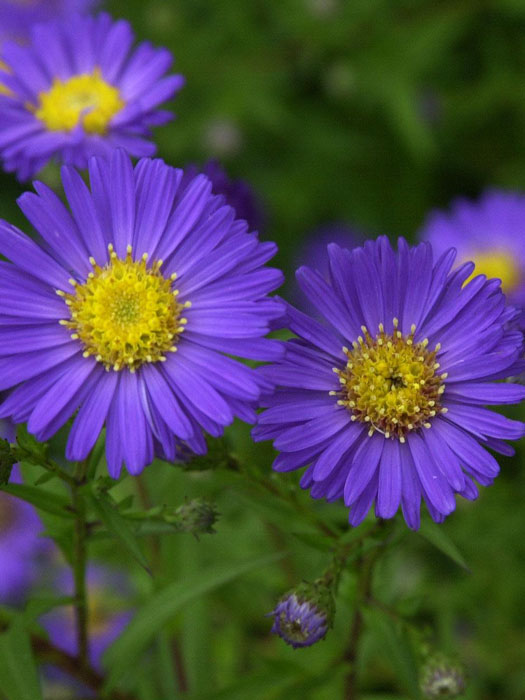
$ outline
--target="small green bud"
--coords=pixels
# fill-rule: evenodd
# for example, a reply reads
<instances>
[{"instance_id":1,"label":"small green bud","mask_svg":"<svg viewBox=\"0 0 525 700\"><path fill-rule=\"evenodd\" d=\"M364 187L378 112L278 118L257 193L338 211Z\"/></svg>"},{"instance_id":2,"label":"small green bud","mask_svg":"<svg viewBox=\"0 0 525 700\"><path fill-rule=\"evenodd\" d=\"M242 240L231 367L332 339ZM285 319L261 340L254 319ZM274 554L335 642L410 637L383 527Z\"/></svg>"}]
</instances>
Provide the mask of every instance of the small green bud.
<instances>
[{"instance_id":1,"label":"small green bud","mask_svg":"<svg viewBox=\"0 0 525 700\"><path fill-rule=\"evenodd\" d=\"M463 694L466 686L464 670L460 664L441 653L437 652L428 657L421 669L420 678L420 686L425 698L456 698Z\"/></svg>"},{"instance_id":2,"label":"small green bud","mask_svg":"<svg viewBox=\"0 0 525 700\"><path fill-rule=\"evenodd\" d=\"M172 515L165 515L164 519L174 525L177 531L197 535L208 533L210 534L215 532L213 527L217 519L218 514L214 505L200 499L195 499L178 507Z\"/></svg>"}]
</instances>

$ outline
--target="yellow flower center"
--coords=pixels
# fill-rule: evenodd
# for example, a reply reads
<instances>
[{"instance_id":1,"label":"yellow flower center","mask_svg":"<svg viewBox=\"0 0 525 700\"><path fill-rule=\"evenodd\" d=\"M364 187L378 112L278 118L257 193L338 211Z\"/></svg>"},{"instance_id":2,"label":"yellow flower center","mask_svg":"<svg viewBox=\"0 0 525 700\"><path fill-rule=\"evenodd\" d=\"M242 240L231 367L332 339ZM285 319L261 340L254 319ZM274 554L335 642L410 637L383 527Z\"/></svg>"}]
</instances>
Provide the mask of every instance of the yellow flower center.
<instances>
[{"instance_id":1,"label":"yellow flower center","mask_svg":"<svg viewBox=\"0 0 525 700\"><path fill-rule=\"evenodd\" d=\"M521 276L519 266L510 251L503 249L492 249L474 253L466 259L473 260L476 266L475 270L465 283L477 275L483 274L489 278L497 278L501 280L503 291L507 293L511 292L519 285Z\"/></svg>"},{"instance_id":2,"label":"yellow flower center","mask_svg":"<svg viewBox=\"0 0 525 700\"><path fill-rule=\"evenodd\" d=\"M117 371L127 367L133 372L143 364L166 360L166 352L175 352L178 338L184 329L187 319L181 317L182 309L191 306L190 302L177 303L178 290L172 290L175 273L168 280L160 274L161 260L147 268L147 253L138 261L133 260L131 246L128 246L126 258L121 260L110 245L110 263L103 267L98 266L93 258L90 259L93 269L84 285L71 280L75 290L72 294L57 290L69 308L70 318L59 322L73 331L72 338L80 340L84 348L84 358L92 355L108 369Z\"/></svg>"},{"instance_id":3,"label":"yellow flower center","mask_svg":"<svg viewBox=\"0 0 525 700\"><path fill-rule=\"evenodd\" d=\"M56 78L50 90L39 94L39 104L35 111L35 116L42 121L49 131L72 131L80 122L87 133L105 134L110 121L125 105L117 88L107 83L102 77L99 69L95 69L92 74L83 74L75 76L65 81Z\"/></svg>"},{"instance_id":4,"label":"yellow flower center","mask_svg":"<svg viewBox=\"0 0 525 700\"><path fill-rule=\"evenodd\" d=\"M440 365L436 361L436 355L440 348L439 343L432 352L428 348L428 340L414 344L415 324L411 328L410 335L404 336L398 329L391 335L384 333L384 326L380 324L378 333L374 339L363 325L363 333L353 345L352 349L342 348L348 359L345 369L333 369L339 376L342 387L341 392L330 392L343 396L337 401L352 413L352 420L368 423L370 436L376 431L383 433L386 438L394 437L404 442L406 433L423 427L430 428L429 420L439 412L447 412L440 404L440 398L445 389L443 382L447 375L436 373ZM394 318L394 328L397 329L398 321Z\"/></svg>"}]
</instances>

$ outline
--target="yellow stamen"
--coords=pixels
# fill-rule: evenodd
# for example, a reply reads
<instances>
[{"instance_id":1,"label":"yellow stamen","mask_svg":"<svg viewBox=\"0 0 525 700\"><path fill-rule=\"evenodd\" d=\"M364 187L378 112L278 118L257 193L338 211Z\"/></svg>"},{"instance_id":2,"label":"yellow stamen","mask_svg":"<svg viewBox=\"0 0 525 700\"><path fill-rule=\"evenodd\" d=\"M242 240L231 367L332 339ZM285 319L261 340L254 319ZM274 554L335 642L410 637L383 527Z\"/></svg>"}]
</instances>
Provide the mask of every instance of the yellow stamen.
<instances>
[{"instance_id":1,"label":"yellow stamen","mask_svg":"<svg viewBox=\"0 0 525 700\"><path fill-rule=\"evenodd\" d=\"M437 351L427 350L428 341L414 343L415 325L410 326L410 335L405 336L398 330L394 319L394 334L386 334L382 325L374 339L366 330L365 337L359 345L353 344L353 349L342 348L348 362L343 370L336 371L343 386L338 393L338 404L346 406L352 415L352 419L368 424L369 434L377 430L387 438L396 438L403 442L408 432L432 425L429 421L442 410L440 400L445 387L443 382L447 375L435 373L440 364L436 362Z\"/></svg>"},{"instance_id":2,"label":"yellow stamen","mask_svg":"<svg viewBox=\"0 0 525 700\"><path fill-rule=\"evenodd\" d=\"M188 322L180 318L183 305L176 302L171 289L171 279L164 279L157 266L148 267L144 256L134 261L130 246L124 259L111 255L111 262L103 268L93 263L93 273L84 284L77 284L71 294L65 294L65 302L69 307L70 319L62 322L78 337L84 348L84 357L93 356L107 368L117 371L127 367L132 373L145 362L165 361L165 354L176 350L175 344L184 327L179 324Z\"/></svg>"},{"instance_id":3,"label":"yellow stamen","mask_svg":"<svg viewBox=\"0 0 525 700\"><path fill-rule=\"evenodd\" d=\"M65 81L55 78L52 87L46 92L39 93L39 104L34 108L35 116L43 122L49 131L71 131L80 124L87 133L105 134L111 119L126 106L118 89L105 81L102 77L100 70L96 68L91 74L86 73L74 76Z\"/></svg>"}]
</instances>

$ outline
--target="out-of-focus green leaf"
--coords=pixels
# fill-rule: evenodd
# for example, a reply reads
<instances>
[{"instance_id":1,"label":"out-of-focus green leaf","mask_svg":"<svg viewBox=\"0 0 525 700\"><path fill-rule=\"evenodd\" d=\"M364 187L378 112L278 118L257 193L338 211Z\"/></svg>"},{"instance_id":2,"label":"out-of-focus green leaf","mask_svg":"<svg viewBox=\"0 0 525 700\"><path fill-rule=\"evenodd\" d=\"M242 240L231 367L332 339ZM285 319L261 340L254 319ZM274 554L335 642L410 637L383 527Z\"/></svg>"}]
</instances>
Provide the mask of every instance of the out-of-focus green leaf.
<instances>
[{"instance_id":1,"label":"out-of-focus green leaf","mask_svg":"<svg viewBox=\"0 0 525 700\"><path fill-rule=\"evenodd\" d=\"M64 518L74 518L74 514L67 498L43 489L39 487L30 486L25 484L9 484L1 487L1 490L29 503L39 509Z\"/></svg>"},{"instance_id":2,"label":"out-of-focus green leaf","mask_svg":"<svg viewBox=\"0 0 525 700\"><path fill-rule=\"evenodd\" d=\"M202 571L173 583L154 594L140 609L119 638L108 650L106 657L107 665L110 670L106 686L108 690L114 688L126 671L129 666L134 664L139 656L166 622L187 603L233 580L246 573L274 562L286 555L281 552L270 556L267 556L225 568L224 566L209 570L203 578Z\"/></svg>"},{"instance_id":3,"label":"out-of-focus green leaf","mask_svg":"<svg viewBox=\"0 0 525 700\"><path fill-rule=\"evenodd\" d=\"M143 553L134 533L127 520L123 517L112 503L108 495L104 492L98 492L97 496L91 496L90 502L109 532L113 534L125 547L129 552L148 573L151 573L148 563Z\"/></svg>"},{"instance_id":4,"label":"out-of-focus green leaf","mask_svg":"<svg viewBox=\"0 0 525 700\"><path fill-rule=\"evenodd\" d=\"M384 647L385 659L389 660L397 676L409 693L412 700L419 700L421 696L419 685L416 659L406 633L384 612L375 608L370 607L362 610L366 624L374 636L379 646Z\"/></svg>"},{"instance_id":5,"label":"out-of-focus green leaf","mask_svg":"<svg viewBox=\"0 0 525 700\"><path fill-rule=\"evenodd\" d=\"M458 565L466 571L472 573L463 556L452 540L447 536L442 527L429 519L426 519L421 522L421 526L418 533Z\"/></svg>"},{"instance_id":6,"label":"out-of-focus green leaf","mask_svg":"<svg viewBox=\"0 0 525 700\"><path fill-rule=\"evenodd\" d=\"M31 647L29 634L26 630L21 619L17 619L10 626L7 631L0 636L0 690L8 700L42 700L42 695L37 670Z\"/></svg>"}]
</instances>

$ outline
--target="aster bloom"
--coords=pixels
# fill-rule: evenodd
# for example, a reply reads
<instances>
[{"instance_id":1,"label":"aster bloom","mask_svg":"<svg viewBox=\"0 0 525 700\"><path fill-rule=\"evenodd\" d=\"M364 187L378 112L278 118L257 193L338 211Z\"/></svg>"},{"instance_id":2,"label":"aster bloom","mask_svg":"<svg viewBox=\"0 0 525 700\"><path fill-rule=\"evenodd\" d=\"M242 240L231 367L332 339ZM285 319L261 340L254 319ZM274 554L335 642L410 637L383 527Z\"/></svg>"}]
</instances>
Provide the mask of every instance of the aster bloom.
<instances>
[{"instance_id":1,"label":"aster bloom","mask_svg":"<svg viewBox=\"0 0 525 700\"><path fill-rule=\"evenodd\" d=\"M47 548L47 543L39 535L43 528L41 522L32 506L6 493L0 491L0 603L14 603L21 602L37 575L39 559L43 556ZM15 429L13 423L1 420L0 425L0 438L13 442L15 438ZM21 483L22 479L17 464L11 472L10 483Z\"/></svg>"},{"instance_id":2,"label":"aster bloom","mask_svg":"<svg viewBox=\"0 0 525 700\"><path fill-rule=\"evenodd\" d=\"M6 171L16 171L20 179L27 179L52 159L84 168L90 155L109 155L114 147L121 147L138 157L153 155L157 147L149 140L151 127L165 123L172 118L171 112L158 109L159 105L172 98L185 82L181 75L165 75L174 59L167 49L153 47L145 41L132 50L134 36L130 24L123 20L113 21L109 15L103 13L95 17L74 16L68 19L36 25L31 31L31 41L28 46L22 47L13 42L5 42L0 56L10 71L0 73L0 79L8 93L0 96L0 152Z\"/></svg>"},{"instance_id":3,"label":"aster bloom","mask_svg":"<svg viewBox=\"0 0 525 700\"><path fill-rule=\"evenodd\" d=\"M435 211L430 214L419 233L420 239L431 243L436 254L441 254L451 247L456 247L458 265L471 259L476 265L476 272L501 279L503 290L513 304L525 309L525 196L519 193L494 190L488 190L475 202L464 199L457 199L452 205L450 212Z\"/></svg>"},{"instance_id":4,"label":"aster bloom","mask_svg":"<svg viewBox=\"0 0 525 700\"><path fill-rule=\"evenodd\" d=\"M521 402L525 397L525 387L495 381L513 375L523 346L522 332L511 327L518 311L506 305L499 281L480 275L468 282L475 265L467 262L451 273L456 251L449 249L434 262L431 244L423 243L411 249L402 238L395 253L385 236L352 251L329 245L330 281L326 282L319 273L307 268L298 269L297 278L305 294L326 320L322 324L289 306L288 326L298 337L287 342L284 360L260 370L264 377L281 386L263 402L269 408L260 416L255 439L274 439L275 448L281 451L273 466L278 471L289 471L309 464L300 484L315 498L342 499L350 509L350 524L359 525L374 502L377 517L392 518L401 504L406 523L414 529L419 527L421 498L425 499L432 518L438 522L455 509L455 492L472 500L478 495L473 479L483 485L491 484L500 467L486 448L509 455L514 452L503 440L522 438L525 425L493 412L482 406Z\"/></svg>"},{"instance_id":5,"label":"aster bloom","mask_svg":"<svg viewBox=\"0 0 525 700\"><path fill-rule=\"evenodd\" d=\"M73 461L87 457L105 422L107 463L111 476L118 476L123 461L131 473L137 474L159 454L173 461L181 444L200 454L207 450L202 430L218 437L235 416L254 423L253 405L268 384L256 371L225 355L270 361L281 354L280 344L264 337L271 321L283 313L281 303L265 295L281 283L282 272L263 266L276 252L275 243L262 243L220 198L211 194L211 182L202 174L181 186L183 172L156 160L142 159L134 169L126 152L117 149L110 160L93 158L89 162L91 192L75 169L64 165L61 175L71 212L47 186L35 182L37 194L24 193L18 203L41 237L39 244L6 222L0 222L0 250L13 264L2 262L0 281L0 387L14 389L0 407L0 415L28 424L28 429L40 440L47 440L78 410L67 442L66 457Z\"/></svg>"},{"instance_id":6,"label":"aster bloom","mask_svg":"<svg viewBox=\"0 0 525 700\"><path fill-rule=\"evenodd\" d=\"M104 566L91 564L87 569L86 577L90 663L94 668L101 669L102 654L120 634L132 617L132 611L123 607L122 600L131 593L129 581L120 573ZM75 618L72 606L60 606L42 617L42 623L54 645L68 653L74 655L78 654ZM74 591L73 573L69 569L63 571L57 576L54 589L64 595L73 595Z\"/></svg>"},{"instance_id":7,"label":"aster bloom","mask_svg":"<svg viewBox=\"0 0 525 700\"><path fill-rule=\"evenodd\" d=\"M211 181L213 193L224 197L225 203L232 207L236 212L237 218L247 221L250 230L261 230L263 223L263 214L261 205L253 189L246 181L239 179L231 179L216 160L210 160L200 168L191 164L185 171L186 177L192 177L200 172L206 175Z\"/></svg>"}]
</instances>

